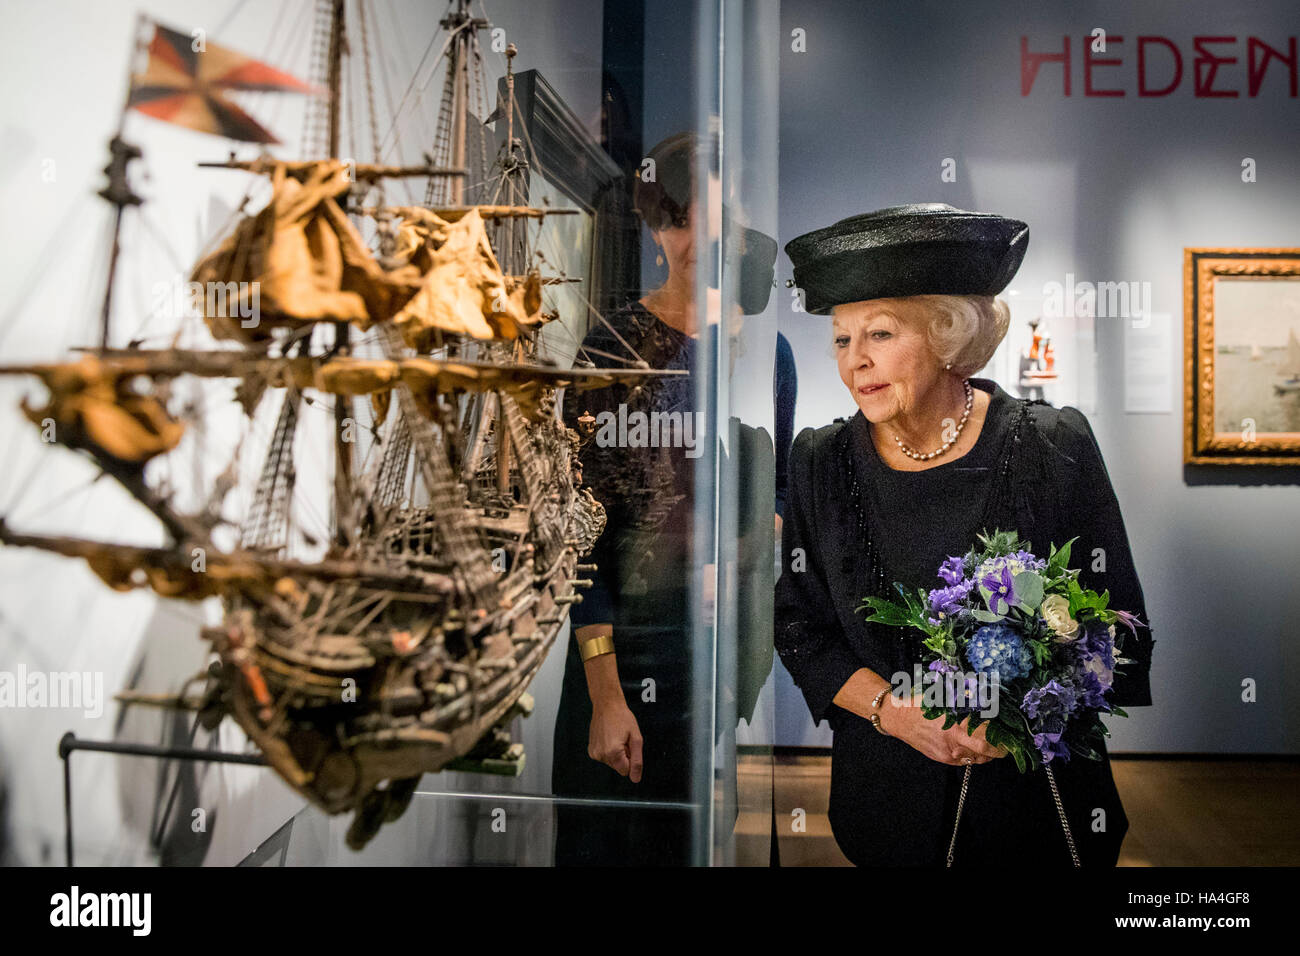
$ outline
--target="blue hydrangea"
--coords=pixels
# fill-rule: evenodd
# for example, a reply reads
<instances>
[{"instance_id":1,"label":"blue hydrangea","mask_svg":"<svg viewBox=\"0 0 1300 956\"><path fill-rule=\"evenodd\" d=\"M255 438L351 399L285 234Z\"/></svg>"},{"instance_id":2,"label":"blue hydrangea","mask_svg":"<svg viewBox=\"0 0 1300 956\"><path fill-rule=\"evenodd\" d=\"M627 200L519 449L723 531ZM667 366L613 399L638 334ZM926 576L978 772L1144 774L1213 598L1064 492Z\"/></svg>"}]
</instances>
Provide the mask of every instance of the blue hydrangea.
<instances>
[{"instance_id":1,"label":"blue hydrangea","mask_svg":"<svg viewBox=\"0 0 1300 956\"><path fill-rule=\"evenodd\" d=\"M1030 673L1033 666L1033 655L1017 633L1011 628L1003 624L989 624L981 627L974 633L966 647L966 659L978 673L985 673L998 682L1004 684Z\"/></svg>"}]
</instances>

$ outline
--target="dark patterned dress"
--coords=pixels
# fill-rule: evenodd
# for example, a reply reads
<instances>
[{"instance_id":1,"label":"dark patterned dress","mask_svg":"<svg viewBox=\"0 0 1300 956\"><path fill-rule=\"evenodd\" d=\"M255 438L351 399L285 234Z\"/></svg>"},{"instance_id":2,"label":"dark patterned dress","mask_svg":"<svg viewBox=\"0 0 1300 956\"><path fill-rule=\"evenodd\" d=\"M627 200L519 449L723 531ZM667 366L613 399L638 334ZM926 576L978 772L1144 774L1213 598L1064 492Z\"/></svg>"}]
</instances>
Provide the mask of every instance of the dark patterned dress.
<instances>
[{"instance_id":1,"label":"dark patterned dress","mask_svg":"<svg viewBox=\"0 0 1300 956\"><path fill-rule=\"evenodd\" d=\"M859 865L944 865L964 769L933 761L900 740L878 733L867 720L834 704L833 697L855 671L866 666L887 679L920 660L921 644L902 629L867 623L856 610L866 594L890 595L893 580L913 589L941 585L935 571L947 556L965 554L983 529L1017 530L1037 554L1078 535L1072 551L1082 586L1110 590L1110 605L1148 620L1121 513L1091 427L1078 409L1013 398L991 381L975 378L971 384L992 394L989 410L976 445L966 455L917 473L893 470L880 461L863 414L799 434L794 447L782 545L786 565L776 587L774 634L778 651L817 720L828 719L834 732L829 816L835 837L848 858ZM1045 773L1020 774L1009 757L974 766L954 854L954 866L1024 865L1069 866L1071 860ZM1114 866L1128 824L1105 754L1099 763L1076 757L1054 770L1082 865ZM1137 638L1126 636L1123 653L1138 662L1116 677L1111 700L1123 708L1151 704L1148 674L1153 642L1148 630L1139 628ZM1094 547L1106 551L1106 573L1089 571ZM806 556L806 571L791 572L789 560L797 548Z\"/></svg>"},{"instance_id":2,"label":"dark patterned dress","mask_svg":"<svg viewBox=\"0 0 1300 956\"><path fill-rule=\"evenodd\" d=\"M684 447L602 447L593 439L582 451L583 479L607 510L607 527L588 560L599 565L582 603L571 608L571 628L611 622L623 692L644 738L642 781L635 783L587 755L592 708L576 640L569 641L555 736L552 785L555 796L602 802L557 804L556 865L674 865L690 861L691 813L679 805L690 801L690 699L689 597L693 464ZM583 342L601 366L618 364L604 355L628 356L626 341L651 368L694 370L697 341L660 321L637 301L607 317L617 336L602 324L594 327ZM649 381L639 386L618 385L564 397L564 420L571 428L582 414L673 412L686 416L695 410L692 375ZM652 802L653 806L629 806L625 801Z\"/></svg>"}]
</instances>

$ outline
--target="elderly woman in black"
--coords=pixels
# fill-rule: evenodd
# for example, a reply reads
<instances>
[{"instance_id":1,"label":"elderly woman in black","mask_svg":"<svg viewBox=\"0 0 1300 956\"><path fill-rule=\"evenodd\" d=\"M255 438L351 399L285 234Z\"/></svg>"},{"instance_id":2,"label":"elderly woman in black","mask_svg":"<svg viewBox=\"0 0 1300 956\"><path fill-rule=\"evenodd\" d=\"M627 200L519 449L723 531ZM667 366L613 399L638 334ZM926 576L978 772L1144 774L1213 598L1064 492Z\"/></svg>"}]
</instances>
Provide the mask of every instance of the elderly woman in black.
<instances>
[{"instance_id":1,"label":"elderly woman in black","mask_svg":"<svg viewBox=\"0 0 1300 956\"><path fill-rule=\"evenodd\" d=\"M890 689L895 673L911 673L922 647L902 629L867 623L857 610L868 593L890 597L894 580L912 589L939 586L936 570L946 557L966 553L982 529L1016 530L1039 551L1077 536L1073 549L1083 586L1110 591L1110 606L1147 616L1119 507L1090 424L1078 409L1013 398L991 380L970 377L987 363L1009 327L1008 308L994 297L1006 287L1024 257L1029 229L1022 223L932 203L878 210L802 236L786 245L808 312L831 315L838 372L860 410L852 418L800 433L795 442L783 536L784 568L776 590L775 645L817 720L829 719L834 734L829 818L838 844L858 865L941 865L947 858L965 766L974 764L954 848L954 865L1070 865L1071 857L1045 773L1020 773L1006 754L960 724L946 731ZM1101 762L1076 757L1054 771L1081 864L1115 865L1128 824L1103 747ZM1150 634L1141 629L1124 642L1123 655L1134 660L1115 677L1111 702L1123 707L1149 705Z\"/></svg>"}]
</instances>

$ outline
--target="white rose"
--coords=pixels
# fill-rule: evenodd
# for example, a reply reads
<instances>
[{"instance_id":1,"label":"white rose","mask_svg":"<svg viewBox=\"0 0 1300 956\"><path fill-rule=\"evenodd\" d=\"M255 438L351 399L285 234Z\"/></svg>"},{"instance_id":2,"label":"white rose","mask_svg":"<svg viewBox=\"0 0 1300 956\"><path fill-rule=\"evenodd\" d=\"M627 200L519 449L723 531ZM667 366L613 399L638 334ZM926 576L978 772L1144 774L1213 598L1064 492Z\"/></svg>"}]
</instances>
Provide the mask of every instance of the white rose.
<instances>
[{"instance_id":1,"label":"white rose","mask_svg":"<svg viewBox=\"0 0 1300 956\"><path fill-rule=\"evenodd\" d=\"M1043 599L1041 606L1041 613L1048 626L1057 636L1058 642L1068 642L1073 640L1077 637L1079 622L1071 617L1069 611L1069 601L1064 596L1057 594L1052 594Z\"/></svg>"}]
</instances>

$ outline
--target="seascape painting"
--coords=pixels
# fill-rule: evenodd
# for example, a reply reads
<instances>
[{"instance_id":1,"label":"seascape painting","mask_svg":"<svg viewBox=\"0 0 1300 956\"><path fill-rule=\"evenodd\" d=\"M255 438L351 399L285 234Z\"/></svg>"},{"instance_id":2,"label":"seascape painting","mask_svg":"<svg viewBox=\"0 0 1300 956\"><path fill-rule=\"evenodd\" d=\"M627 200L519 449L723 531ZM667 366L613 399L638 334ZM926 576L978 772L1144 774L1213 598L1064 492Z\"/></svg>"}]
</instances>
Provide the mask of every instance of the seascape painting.
<instances>
[{"instance_id":1,"label":"seascape painting","mask_svg":"<svg viewBox=\"0 0 1300 956\"><path fill-rule=\"evenodd\" d=\"M1214 280L1214 419L1216 432L1241 432L1253 425L1254 432L1300 432L1300 278L1219 277Z\"/></svg>"}]
</instances>

